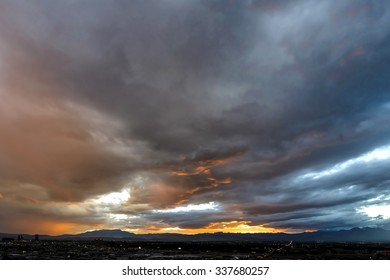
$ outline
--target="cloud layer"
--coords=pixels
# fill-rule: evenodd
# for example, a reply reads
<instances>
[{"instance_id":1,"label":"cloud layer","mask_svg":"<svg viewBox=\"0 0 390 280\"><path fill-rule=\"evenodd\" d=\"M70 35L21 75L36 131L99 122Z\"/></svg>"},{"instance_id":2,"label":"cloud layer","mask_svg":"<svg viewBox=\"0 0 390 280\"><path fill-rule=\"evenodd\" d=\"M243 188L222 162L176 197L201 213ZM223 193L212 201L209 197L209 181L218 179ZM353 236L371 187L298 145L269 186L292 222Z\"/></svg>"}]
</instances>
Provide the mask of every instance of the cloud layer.
<instances>
[{"instance_id":1,"label":"cloud layer","mask_svg":"<svg viewBox=\"0 0 390 280\"><path fill-rule=\"evenodd\" d=\"M3 0L0 8L0 231L49 233L74 232L95 228L120 228L142 232L292 231L347 228L357 226L389 226L388 206L390 202L389 184L390 104L390 5L368 1L321 1L307 0L285 1L172 1L37 1Z\"/></svg>"}]
</instances>

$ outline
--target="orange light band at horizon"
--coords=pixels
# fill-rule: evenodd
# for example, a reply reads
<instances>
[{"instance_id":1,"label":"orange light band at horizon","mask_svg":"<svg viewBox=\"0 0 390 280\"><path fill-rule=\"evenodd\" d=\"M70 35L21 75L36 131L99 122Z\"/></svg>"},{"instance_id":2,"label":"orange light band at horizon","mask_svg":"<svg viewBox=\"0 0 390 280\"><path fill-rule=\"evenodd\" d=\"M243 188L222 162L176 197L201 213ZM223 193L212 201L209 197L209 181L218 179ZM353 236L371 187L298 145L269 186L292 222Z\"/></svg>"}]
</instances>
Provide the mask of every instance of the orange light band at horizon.
<instances>
[{"instance_id":1,"label":"orange light band at horizon","mask_svg":"<svg viewBox=\"0 0 390 280\"><path fill-rule=\"evenodd\" d=\"M152 226L144 228L130 229L126 229L127 231L132 232L138 234L177 233L190 235L194 234L211 233L220 233L218 232L227 233L272 233L289 232L289 229L285 229L268 227L261 225L250 225L250 221L230 221L226 222L215 222L211 223L204 227L196 228L182 228L173 226L171 227L160 228L155 226Z\"/></svg>"},{"instance_id":2,"label":"orange light band at horizon","mask_svg":"<svg viewBox=\"0 0 390 280\"><path fill-rule=\"evenodd\" d=\"M181 228L173 225L171 226L163 225L166 227L160 227L153 225L137 228L128 228L124 227L119 229L137 234L150 234L175 233L189 235L208 233L240 233L244 234L249 233L286 233L309 232L313 232L316 230L308 229L304 229L301 231L294 230L287 228L278 228L268 227L265 225L251 225L249 221L228 221L226 222L213 222L204 227L194 228ZM31 221L31 223L24 223L24 226L17 224L15 228L15 233L53 235L53 236L65 234L77 234L89 231L108 229L118 229L118 226L113 227L105 224L93 224L95 225L80 224L68 222L59 223L52 221L41 221L37 222Z\"/></svg>"}]
</instances>

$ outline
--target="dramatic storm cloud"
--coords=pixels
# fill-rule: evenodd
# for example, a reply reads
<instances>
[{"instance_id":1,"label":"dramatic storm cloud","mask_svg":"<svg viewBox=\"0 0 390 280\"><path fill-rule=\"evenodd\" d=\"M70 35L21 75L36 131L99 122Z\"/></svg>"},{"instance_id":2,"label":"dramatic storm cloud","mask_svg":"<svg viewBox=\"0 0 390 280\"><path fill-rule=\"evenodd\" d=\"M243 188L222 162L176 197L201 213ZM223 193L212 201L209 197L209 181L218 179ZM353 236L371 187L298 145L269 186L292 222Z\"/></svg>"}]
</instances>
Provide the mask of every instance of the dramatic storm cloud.
<instances>
[{"instance_id":1,"label":"dramatic storm cloud","mask_svg":"<svg viewBox=\"0 0 390 280\"><path fill-rule=\"evenodd\" d=\"M0 231L56 234L102 228L120 228L135 232L268 232L350 228L357 226L390 227L390 5L383 1L316 1L312 0L278 1L254 0L232 1L215 0L183 1L168 0L150 1L98 1L0 0Z\"/></svg>"}]
</instances>

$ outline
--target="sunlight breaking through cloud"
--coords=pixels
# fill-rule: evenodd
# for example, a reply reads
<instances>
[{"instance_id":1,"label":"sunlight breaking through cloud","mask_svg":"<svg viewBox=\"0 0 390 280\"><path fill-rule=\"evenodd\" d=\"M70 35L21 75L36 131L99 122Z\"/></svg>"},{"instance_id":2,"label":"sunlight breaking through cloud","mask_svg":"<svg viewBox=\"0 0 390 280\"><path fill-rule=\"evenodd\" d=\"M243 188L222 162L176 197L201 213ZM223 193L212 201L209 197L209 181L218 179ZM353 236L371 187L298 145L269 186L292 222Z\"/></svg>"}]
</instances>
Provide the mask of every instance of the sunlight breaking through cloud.
<instances>
[{"instance_id":1,"label":"sunlight breaking through cloud","mask_svg":"<svg viewBox=\"0 0 390 280\"><path fill-rule=\"evenodd\" d=\"M386 145L376 149L372 151L362 155L356 158L348 160L344 162L335 165L331 168L323 171L317 172L312 172L299 177L301 179L314 179L314 180L333 175L339 173L348 169L362 164L366 164L378 162L388 160L390 159L390 145Z\"/></svg>"},{"instance_id":2,"label":"sunlight breaking through cloud","mask_svg":"<svg viewBox=\"0 0 390 280\"><path fill-rule=\"evenodd\" d=\"M96 200L96 203L101 204L109 204L118 205L123 203L127 201L130 197L130 190L128 189L124 189L120 192L114 192L107 194L99 196Z\"/></svg>"},{"instance_id":3,"label":"sunlight breaking through cloud","mask_svg":"<svg viewBox=\"0 0 390 280\"><path fill-rule=\"evenodd\" d=\"M214 211L218 210L219 206L217 203L213 202L208 202L210 203L196 204L189 204L185 206L181 206L173 208L162 210L154 210L151 212L160 213L173 213L186 212L205 211Z\"/></svg>"},{"instance_id":4,"label":"sunlight breaking through cloud","mask_svg":"<svg viewBox=\"0 0 390 280\"><path fill-rule=\"evenodd\" d=\"M369 205L371 206L366 206L359 209L358 212L366 214L368 217L373 218L386 219L390 219L390 205Z\"/></svg>"}]
</instances>

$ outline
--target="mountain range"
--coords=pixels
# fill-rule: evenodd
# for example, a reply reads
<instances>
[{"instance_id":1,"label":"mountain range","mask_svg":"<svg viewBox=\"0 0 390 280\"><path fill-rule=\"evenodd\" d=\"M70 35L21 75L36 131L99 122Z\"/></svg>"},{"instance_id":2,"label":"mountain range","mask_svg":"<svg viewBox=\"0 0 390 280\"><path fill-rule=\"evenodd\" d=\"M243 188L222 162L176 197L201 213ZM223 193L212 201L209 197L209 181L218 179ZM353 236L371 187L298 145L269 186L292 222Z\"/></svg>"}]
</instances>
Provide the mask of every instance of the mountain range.
<instances>
[{"instance_id":1,"label":"mountain range","mask_svg":"<svg viewBox=\"0 0 390 280\"><path fill-rule=\"evenodd\" d=\"M39 235L39 240L92 240L96 239L111 240L140 241L181 242L179 241L189 242L193 241L216 242L276 242L280 241L309 242L390 242L390 231L385 229L364 227L366 228L353 228L349 230L308 232L291 234L285 233L247 233L243 234L237 233L208 233L192 235L176 234L172 233L160 234L136 234L125 231L119 229L90 231L78 234L67 234L55 236L43 235ZM35 235L25 234L0 233L0 239L5 238L12 238L17 239L20 234L26 240L30 240L35 239Z\"/></svg>"}]
</instances>

